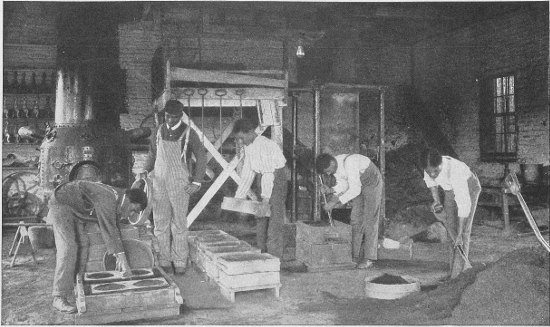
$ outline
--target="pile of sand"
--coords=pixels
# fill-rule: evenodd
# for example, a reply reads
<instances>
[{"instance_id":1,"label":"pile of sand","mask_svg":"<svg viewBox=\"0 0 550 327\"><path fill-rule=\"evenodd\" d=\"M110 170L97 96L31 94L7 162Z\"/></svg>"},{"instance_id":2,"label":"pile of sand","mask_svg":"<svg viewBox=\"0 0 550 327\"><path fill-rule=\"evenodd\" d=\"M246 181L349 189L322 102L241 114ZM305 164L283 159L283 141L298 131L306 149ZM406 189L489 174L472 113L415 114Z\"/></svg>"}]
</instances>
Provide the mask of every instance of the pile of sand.
<instances>
[{"instance_id":1,"label":"pile of sand","mask_svg":"<svg viewBox=\"0 0 550 327\"><path fill-rule=\"evenodd\" d=\"M475 282L466 288L462 294L460 302L453 311L452 316L446 322L453 325L464 324L518 325L550 325L550 304L549 300L550 288L549 283L550 279L549 254L541 247L516 250L508 254L487 268L477 274Z\"/></svg>"}]
</instances>

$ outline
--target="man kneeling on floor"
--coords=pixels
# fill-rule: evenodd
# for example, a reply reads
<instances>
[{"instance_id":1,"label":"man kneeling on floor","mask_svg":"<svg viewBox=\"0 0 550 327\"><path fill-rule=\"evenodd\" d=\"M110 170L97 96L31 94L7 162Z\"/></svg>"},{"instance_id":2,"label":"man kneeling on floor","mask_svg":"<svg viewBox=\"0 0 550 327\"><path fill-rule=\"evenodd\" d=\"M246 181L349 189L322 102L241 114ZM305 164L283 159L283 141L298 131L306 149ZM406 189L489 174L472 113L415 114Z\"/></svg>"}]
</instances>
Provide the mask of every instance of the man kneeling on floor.
<instances>
[{"instance_id":1,"label":"man kneeling on floor","mask_svg":"<svg viewBox=\"0 0 550 327\"><path fill-rule=\"evenodd\" d=\"M75 180L60 185L56 188L52 197L49 201L49 212L45 221L53 225L56 248L56 265L53 284L53 307L61 312L70 313L75 313L78 309L68 301L68 296L73 293L77 266L77 256L81 242L78 241L85 237L84 228L85 224L90 223L98 224L108 253L116 255L116 269L127 275L132 274L122 243L120 230L117 223L119 218L126 218L137 214L146 207L147 198L144 192L138 189L123 190L98 182L83 180ZM80 270L84 266L80 264ZM86 256L80 253L81 257Z\"/></svg>"}]
</instances>

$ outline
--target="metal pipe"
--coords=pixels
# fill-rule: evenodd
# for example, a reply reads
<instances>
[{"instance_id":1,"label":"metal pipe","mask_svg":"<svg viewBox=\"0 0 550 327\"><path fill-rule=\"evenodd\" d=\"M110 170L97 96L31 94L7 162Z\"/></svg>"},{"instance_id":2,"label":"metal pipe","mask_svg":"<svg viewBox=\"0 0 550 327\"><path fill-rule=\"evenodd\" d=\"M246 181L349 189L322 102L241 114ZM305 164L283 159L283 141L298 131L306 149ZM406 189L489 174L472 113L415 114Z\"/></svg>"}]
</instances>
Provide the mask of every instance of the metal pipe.
<instances>
[{"instance_id":1,"label":"metal pipe","mask_svg":"<svg viewBox=\"0 0 550 327\"><path fill-rule=\"evenodd\" d=\"M292 136L292 165L291 167L292 171L291 178L292 192L291 197L292 201L291 206L292 213L291 218L291 222L297 221L297 194L298 188L297 181L298 183L297 160L295 152L297 144L297 134L298 130L297 119L297 115L298 101L296 96L292 93Z\"/></svg>"},{"instance_id":2,"label":"metal pipe","mask_svg":"<svg viewBox=\"0 0 550 327\"><path fill-rule=\"evenodd\" d=\"M312 176L316 176L316 163L317 157L320 153L320 88L315 86L314 93L314 156L314 164L313 169ZM315 178L313 178L314 184L313 210L313 217L314 221L320 221L321 217L320 210L319 181Z\"/></svg>"}]
</instances>

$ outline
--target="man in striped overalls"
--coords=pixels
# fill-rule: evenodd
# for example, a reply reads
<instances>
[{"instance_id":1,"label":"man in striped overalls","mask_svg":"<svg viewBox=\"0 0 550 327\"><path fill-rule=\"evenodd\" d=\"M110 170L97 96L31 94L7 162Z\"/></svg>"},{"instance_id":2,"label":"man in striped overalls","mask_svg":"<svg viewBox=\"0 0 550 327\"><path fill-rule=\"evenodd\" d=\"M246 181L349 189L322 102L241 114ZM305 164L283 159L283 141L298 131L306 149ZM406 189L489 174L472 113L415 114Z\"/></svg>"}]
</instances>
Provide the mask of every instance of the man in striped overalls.
<instances>
[{"instance_id":1,"label":"man in striped overalls","mask_svg":"<svg viewBox=\"0 0 550 327\"><path fill-rule=\"evenodd\" d=\"M159 242L160 252L160 266L169 273L173 271L177 274L185 273L189 252L187 240L188 233L187 220L189 197L200 189L202 179L206 169L206 152L197 134L186 124L182 120L183 106L178 100L169 100L165 106L165 121L152 136L150 151L144 167L145 173L154 170L150 175L153 181L153 205L154 233ZM192 152L196 159L195 172L193 177L190 176L188 163L191 155L188 150Z\"/></svg>"}]
</instances>

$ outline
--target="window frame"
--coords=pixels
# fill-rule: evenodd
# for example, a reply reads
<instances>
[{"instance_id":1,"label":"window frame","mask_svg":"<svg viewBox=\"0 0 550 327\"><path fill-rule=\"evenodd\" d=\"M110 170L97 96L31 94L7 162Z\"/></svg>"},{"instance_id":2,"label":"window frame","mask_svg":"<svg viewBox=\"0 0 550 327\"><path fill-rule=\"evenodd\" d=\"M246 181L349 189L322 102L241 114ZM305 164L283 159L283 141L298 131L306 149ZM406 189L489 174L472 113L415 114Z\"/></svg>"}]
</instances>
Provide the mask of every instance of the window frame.
<instances>
[{"instance_id":1,"label":"window frame","mask_svg":"<svg viewBox=\"0 0 550 327\"><path fill-rule=\"evenodd\" d=\"M517 161L518 157L519 140L518 117L518 94L517 89L518 73L515 71L502 71L485 76L481 81L480 89L479 126L479 132L480 160L484 162L495 162L504 163ZM513 93L508 93L509 88L501 95L496 94L495 87L498 79L509 81L510 77L513 77ZM505 150L508 146L509 142L506 136L515 135L514 149L512 151L498 152L497 147L499 144L497 140L498 135L503 135ZM497 97L505 97L506 101L504 108L505 112L497 112ZM505 122L501 125L504 131L501 133L497 132L497 117L503 117ZM514 112L509 111L510 106L509 103L510 97L512 95ZM511 125L507 123L507 117L513 117L514 123ZM510 126L514 128L513 132L507 131Z\"/></svg>"}]
</instances>

